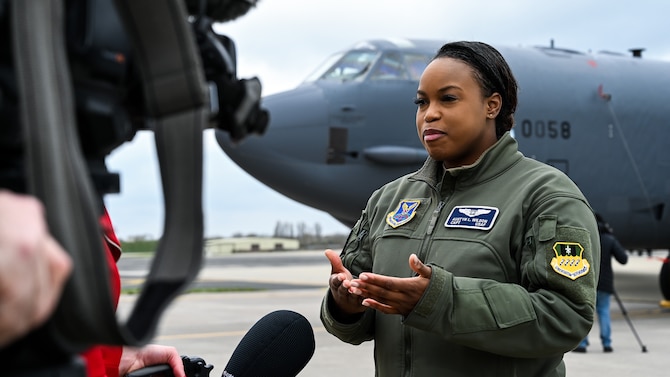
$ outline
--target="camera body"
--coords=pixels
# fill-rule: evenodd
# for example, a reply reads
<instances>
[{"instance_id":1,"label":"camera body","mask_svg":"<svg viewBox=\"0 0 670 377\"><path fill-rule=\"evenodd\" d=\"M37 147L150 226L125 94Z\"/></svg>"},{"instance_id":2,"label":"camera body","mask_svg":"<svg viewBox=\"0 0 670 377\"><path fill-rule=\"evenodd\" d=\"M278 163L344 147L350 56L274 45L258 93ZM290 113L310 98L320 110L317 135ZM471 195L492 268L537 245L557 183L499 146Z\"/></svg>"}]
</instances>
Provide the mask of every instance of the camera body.
<instances>
[{"instance_id":1,"label":"camera body","mask_svg":"<svg viewBox=\"0 0 670 377\"><path fill-rule=\"evenodd\" d=\"M212 364L207 364L204 359L197 357L181 356L182 361L184 366L184 370L187 377L209 377L209 374L213 368ZM151 366L139 369L129 373L124 377L174 377L171 367L167 364L161 364L159 365Z\"/></svg>"},{"instance_id":2,"label":"camera body","mask_svg":"<svg viewBox=\"0 0 670 377\"><path fill-rule=\"evenodd\" d=\"M79 139L94 184L99 194L116 193L120 191L119 176L107 170L104 160L114 149L133 138L138 130L150 129L151 118L146 109L140 73L134 62L132 47L112 0L65 0L66 35L69 63L75 98L76 114ZM199 50L204 72L209 88L211 126L229 132L233 140L241 140L250 133L263 134L269 120L268 112L260 107L261 86L258 79L237 79L235 41L213 31L211 14L219 20L228 20L244 14L257 2L249 0L184 1L190 15L189 20ZM22 172L23 142L18 116L18 101L11 52L9 0L0 0L0 69L0 119L5 126L0 132L0 186L21 192L25 191Z\"/></svg>"}]
</instances>

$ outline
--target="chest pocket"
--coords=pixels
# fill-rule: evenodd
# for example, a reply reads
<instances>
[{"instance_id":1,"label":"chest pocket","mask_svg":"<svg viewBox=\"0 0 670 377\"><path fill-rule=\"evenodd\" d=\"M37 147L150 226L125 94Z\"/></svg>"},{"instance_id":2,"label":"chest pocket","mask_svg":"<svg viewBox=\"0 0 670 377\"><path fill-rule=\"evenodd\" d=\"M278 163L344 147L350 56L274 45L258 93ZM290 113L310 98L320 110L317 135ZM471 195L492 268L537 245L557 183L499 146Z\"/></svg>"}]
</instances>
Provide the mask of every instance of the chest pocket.
<instances>
[{"instance_id":1,"label":"chest pocket","mask_svg":"<svg viewBox=\"0 0 670 377\"><path fill-rule=\"evenodd\" d=\"M482 240L455 235L452 236L437 236L432 239L431 244L430 251L426 258L429 263L434 263L442 267L456 276L465 277L491 279L502 282L512 282L514 274L509 269L510 262L505 262L497 251L488 243ZM476 232L473 230L463 230L458 232Z\"/></svg>"},{"instance_id":2,"label":"chest pocket","mask_svg":"<svg viewBox=\"0 0 670 377\"><path fill-rule=\"evenodd\" d=\"M409 267L408 259L412 253L419 254L422 242L425 236L425 231L433 210L430 198L413 198L409 199L403 199L396 203L394 207L389 207L383 214L384 220L375 222L379 227L377 232L378 236L375 240L372 248L374 262L373 272L393 276L398 276L402 277L411 276L413 273Z\"/></svg>"}]
</instances>

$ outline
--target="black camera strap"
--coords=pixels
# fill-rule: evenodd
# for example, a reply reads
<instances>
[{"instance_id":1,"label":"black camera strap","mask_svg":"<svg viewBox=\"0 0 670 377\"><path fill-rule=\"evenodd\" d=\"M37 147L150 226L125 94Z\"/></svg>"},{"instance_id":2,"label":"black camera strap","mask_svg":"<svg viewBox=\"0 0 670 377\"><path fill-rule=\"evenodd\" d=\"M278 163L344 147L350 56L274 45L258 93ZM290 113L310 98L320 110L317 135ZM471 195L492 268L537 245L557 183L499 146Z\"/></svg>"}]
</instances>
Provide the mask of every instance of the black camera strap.
<instances>
[{"instance_id":1,"label":"black camera strap","mask_svg":"<svg viewBox=\"0 0 670 377\"><path fill-rule=\"evenodd\" d=\"M61 0L14 0L11 5L14 55L20 99L21 121L24 129L29 188L45 205L50 231L73 258L74 271L65 289L58 308L48 324L55 340L69 352L78 352L93 344L115 344L142 345L152 338L162 311L198 273L202 259L203 237L202 192L202 132L208 121L206 85L193 36L182 0L117 0L116 5L133 43L142 75L146 101L151 115L162 179L165 209L164 232L142 291L126 323L119 323L113 307L99 221L100 207L78 142L72 85L66 53L63 6Z\"/></svg>"}]
</instances>

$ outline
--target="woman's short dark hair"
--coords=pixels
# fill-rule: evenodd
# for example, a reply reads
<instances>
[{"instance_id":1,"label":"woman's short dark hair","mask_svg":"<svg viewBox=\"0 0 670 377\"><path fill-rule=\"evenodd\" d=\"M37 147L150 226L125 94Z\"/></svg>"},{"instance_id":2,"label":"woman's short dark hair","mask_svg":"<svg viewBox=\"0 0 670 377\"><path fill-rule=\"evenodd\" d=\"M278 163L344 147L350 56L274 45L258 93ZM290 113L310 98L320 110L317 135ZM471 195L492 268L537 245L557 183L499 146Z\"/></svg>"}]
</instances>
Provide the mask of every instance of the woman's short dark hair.
<instances>
[{"instance_id":1,"label":"woman's short dark hair","mask_svg":"<svg viewBox=\"0 0 670 377\"><path fill-rule=\"evenodd\" d=\"M496 134L498 139L514 126L514 114L517 104L517 82L509 66L498 50L485 43L473 41L460 41L448 43L442 46L432 60L445 57L462 61L472 68L482 90L484 96L487 97L497 92L502 97L502 106L496 118Z\"/></svg>"}]
</instances>

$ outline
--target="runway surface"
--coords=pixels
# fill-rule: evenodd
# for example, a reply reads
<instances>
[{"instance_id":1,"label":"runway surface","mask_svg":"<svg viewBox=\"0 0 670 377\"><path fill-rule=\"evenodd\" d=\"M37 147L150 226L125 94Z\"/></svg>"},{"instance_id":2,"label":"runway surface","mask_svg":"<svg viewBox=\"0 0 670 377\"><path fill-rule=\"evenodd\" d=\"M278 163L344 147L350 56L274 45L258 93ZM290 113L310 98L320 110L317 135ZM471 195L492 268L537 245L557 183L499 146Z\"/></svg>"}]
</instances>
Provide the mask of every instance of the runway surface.
<instances>
[{"instance_id":1,"label":"runway surface","mask_svg":"<svg viewBox=\"0 0 670 377\"><path fill-rule=\"evenodd\" d=\"M231 355L246 332L263 316L275 310L292 310L303 315L310 321L315 333L316 349L313 357L299 376L307 377L374 376L373 357L373 345L370 341L358 347L343 343L325 331L319 319L319 309L322 297L326 291L330 267L322 251L296 251L267 253L235 254L205 259L202 270L191 288L235 288L241 291L222 293L189 293L181 295L168 307L162 316L154 343L176 346L181 355L200 357L215 367L209 376L220 376ZM597 323L590 334L591 346L586 354L568 353L565 358L568 377L606 376L610 377L637 376L667 376L667 356L670 351L670 309L661 308L658 303L662 298L658 281L658 275L665 252L658 251L652 257L631 255L627 265L622 266L614 262L616 288L627 316L614 299L611 304L612 322L613 353L603 354L599 341ZM150 265L150 258L129 255L122 256L119 266L124 288L140 287ZM119 316L125 319L138 295L123 294L120 301Z\"/></svg>"}]
</instances>

